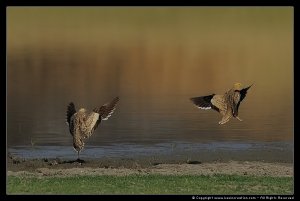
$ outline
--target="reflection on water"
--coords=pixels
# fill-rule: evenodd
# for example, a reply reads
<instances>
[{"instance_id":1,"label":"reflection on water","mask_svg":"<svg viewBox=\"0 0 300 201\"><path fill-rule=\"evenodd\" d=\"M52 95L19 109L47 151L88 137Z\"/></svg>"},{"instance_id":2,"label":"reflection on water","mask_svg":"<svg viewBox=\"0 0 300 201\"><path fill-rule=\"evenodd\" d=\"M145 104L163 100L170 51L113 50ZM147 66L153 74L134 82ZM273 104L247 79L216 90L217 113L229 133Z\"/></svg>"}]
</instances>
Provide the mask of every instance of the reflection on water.
<instances>
[{"instance_id":1,"label":"reflection on water","mask_svg":"<svg viewBox=\"0 0 300 201\"><path fill-rule=\"evenodd\" d=\"M116 96L120 96L120 103L110 119L102 123L94 135L88 140L87 145L94 146L104 146L111 143L133 143L140 145L163 143L174 141L200 143L227 141L239 143L247 141L266 142L293 142L293 28L291 8L184 8L100 8L8 8L7 44L8 48L7 67L7 137L8 147L34 145L71 146L72 141L65 122L66 105L72 100L76 107L85 107L92 109L105 103ZM221 116L214 111L199 110L189 101L189 97L223 93L231 87L234 82L241 82L247 85L254 83L240 107L240 117L245 121L241 122L234 119L222 126L218 125Z\"/></svg>"}]
</instances>

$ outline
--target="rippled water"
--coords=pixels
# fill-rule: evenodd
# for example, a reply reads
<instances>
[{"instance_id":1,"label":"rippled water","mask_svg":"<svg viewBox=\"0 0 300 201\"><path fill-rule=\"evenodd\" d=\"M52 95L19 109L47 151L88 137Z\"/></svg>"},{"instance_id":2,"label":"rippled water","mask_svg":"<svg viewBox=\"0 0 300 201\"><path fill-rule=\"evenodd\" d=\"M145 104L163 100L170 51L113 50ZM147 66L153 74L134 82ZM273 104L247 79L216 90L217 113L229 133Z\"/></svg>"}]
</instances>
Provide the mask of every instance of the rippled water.
<instances>
[{"instance_id":1,"label":"rippled water","mask_svg":"<svg viewBox=\"0 0 300 201\"><path fill-rule=\"evenodd\" d=\"M66 105L72 100L77 108L82 107L92 109L111 100L116 96L120 96L120 101L115 112L107 121L103 121L95 133L87 142L87 147L82 153L84 157L119 156L165 154L187 156L186 148L209 155L216 149L219 154L225 150L219 147L225 146L229 156L235 153L243 153L245 157L250 152L260 159L274 158L280 160L293 157L293 128L294 124L293 111L293 35L292 10L288 8L191 8L187 9L173 8L99 8L8 8L7 43L8 48L7 69L7 137L8 151L25 157L71 157L75 154L72 148L72 139L65 122ZM246 86L253 84L240 108L240 117L245 121L241 122L233 119L223 126L217 125L222 117L214 111L196 109L189 100L190 97L223 93L231 87L234 82L242 82ZM177 152L169 152L175 141Z\"/></svg>"},{"instance_id":2,"label":"rippled water","mask_svg":"<svg viewBox=\"0 0 300 201\"><path fill-rule=\"evenodd\" d=\"M106 159L143 159L143 161L148 160L152 162L156 162L160 161L165 163L170 162L197 161L201 162L222 161L236 160L251 161L282 162L293 163L293 144L289 142L271 143L246 142L242 143L236 142L222 142L200 143L196 143L177 141L173 141L175 142L151 144L129 143L116 143L100 146L86 146L84 150L81 153L80 158ZM51 158L57 158L72 159L76 158L76 155L71 147L61 146L15 146L9 149L11 154L24 158L32 158L36 159Z\"/></svg>"}]
</instances>

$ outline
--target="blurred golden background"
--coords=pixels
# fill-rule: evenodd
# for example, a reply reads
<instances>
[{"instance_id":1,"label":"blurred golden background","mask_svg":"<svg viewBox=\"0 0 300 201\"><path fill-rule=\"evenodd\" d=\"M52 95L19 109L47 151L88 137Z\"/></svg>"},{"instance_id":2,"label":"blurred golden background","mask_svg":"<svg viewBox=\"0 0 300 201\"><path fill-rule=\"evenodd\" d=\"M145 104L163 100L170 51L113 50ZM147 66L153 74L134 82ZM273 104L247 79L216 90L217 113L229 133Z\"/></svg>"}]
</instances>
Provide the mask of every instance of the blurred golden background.
<instances>
[{"instance_id":1,"label":"blurred golden background","mask_svg":"<svg viewBox=\"0 0 300 201\"><path fill-rule=\"evenodd\" d=\"M65 7L7 7L7 90L8 144L16 144L28 141L30 135L44 142L53 141L60 143L71 140L64 122L66 106L72 100L77 107L82 106L91 109L104 103L116 96L120 96L120 104L113 118L105 123L95 138L95 142L116 139L132 141L163 140L252 140L275 141L293 140L293 7L288 7ZM240 116L244 121L240 122L233 120L221 128L217 123L222 117L214 111L197 110L189 101L190 97L222 93L231 88L234 82L240 82L247 86L253 84L240 108Z\"/></svg>"}]
</instances>

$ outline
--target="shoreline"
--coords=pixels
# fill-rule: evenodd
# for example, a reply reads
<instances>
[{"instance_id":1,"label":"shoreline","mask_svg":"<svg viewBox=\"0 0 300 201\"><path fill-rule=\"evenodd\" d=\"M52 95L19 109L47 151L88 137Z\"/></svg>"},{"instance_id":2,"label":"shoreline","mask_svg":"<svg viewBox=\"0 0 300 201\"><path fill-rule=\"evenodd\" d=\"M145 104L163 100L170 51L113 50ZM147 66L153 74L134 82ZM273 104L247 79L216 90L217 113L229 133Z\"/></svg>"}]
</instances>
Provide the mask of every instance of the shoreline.
<instances>
[{"instance_id":1,"label":"shoreline","mask_svg":"<svg viewBox=\"0 0 300 201\"><path fill-rule=\"evenodd\" d=\"M293 163L272 162L254 161L214 161L210 162L190 161L175 161L166 163L150 162L145 160L123 159L90 159L83 161L76 161L57 159L22 159L10 155L7 158L7 176L20 176L24 177L29 176L35 177L54 176L60 177L92 175L98 175L96 176L107 175L122 176L134 174L143 175L151 174L170 175L212 175L216 174L239 175L266 176L279 177L293 177L294 173L294 168Z\"/></svg>"}]
</instances>

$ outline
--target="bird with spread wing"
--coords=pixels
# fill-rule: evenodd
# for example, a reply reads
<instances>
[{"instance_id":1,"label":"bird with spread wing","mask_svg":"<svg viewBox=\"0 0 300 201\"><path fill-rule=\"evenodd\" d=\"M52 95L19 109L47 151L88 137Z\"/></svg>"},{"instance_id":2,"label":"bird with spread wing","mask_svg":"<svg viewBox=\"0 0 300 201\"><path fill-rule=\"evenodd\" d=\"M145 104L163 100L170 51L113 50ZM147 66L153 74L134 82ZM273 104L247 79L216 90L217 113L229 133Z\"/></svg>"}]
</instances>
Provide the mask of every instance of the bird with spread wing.
<instances>
[{"instance_id":1,"label":"bird with spread wing","mask_svg":"<svg viewBox=\"0 0 300 201\"><path fill-rule=\"evenodd\" d=\"M93 109L93 111L89 112L84 108L80 108L77 112L75 106L73 102L72 102L68 104L66 117L67 115L67 123L69 127L69 130L73 138L73 148L77 151L78 157L77 161L78 160L80 160L79 155L80 151L84 148L85 142L84 144L84 140L90 137L98 126L100 124L101 120L107 120L112 114L116 108L116 105L119 100L119 97L115 97L111 102L105 104L98 108Z\"/></svg>"},{"instance_id":2,"label":"bird with spread wing","mask_svg":"<svg viewBox=\"0 0 300 201\"><path fill-rule=\"evenodd\" d=\"M220 113L223 116L219 124L223 124L227 123L230 119L232 116L240 121L242 121L243 120L239 118L238 113L239 108L240 104L243 100L245 97L247 93L247 91L252 85L248 87L244 88L243 88L241 83L235 83L233 87L222 95L210 94L212 95L198 97L190 98L190 99L198 108L203 109L213 109Z\"/></svg>"}]
</instances>

